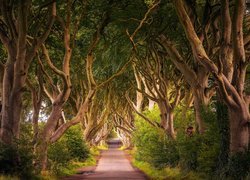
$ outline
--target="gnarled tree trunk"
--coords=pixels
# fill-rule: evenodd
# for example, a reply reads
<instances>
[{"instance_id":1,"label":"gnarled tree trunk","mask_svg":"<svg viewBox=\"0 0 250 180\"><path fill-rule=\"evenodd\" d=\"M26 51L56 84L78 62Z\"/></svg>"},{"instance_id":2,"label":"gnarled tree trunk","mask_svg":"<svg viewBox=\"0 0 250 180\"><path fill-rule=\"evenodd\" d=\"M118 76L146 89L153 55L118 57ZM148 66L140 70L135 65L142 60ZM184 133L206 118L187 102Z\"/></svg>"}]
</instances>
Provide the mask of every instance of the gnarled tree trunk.
<instances>
[{"instance_id":1,"label":"gnarled tree trunk","mask_svg":"<svg viewBox=\"0 0 250 180\"><path fill-rule=\"evenodd\" d=\"M249 129L248 125L249 119L249 110L245 108L246 109L229 108L229 112L230 128L230 151L231 153L240 152L244 152L248 149L249 141Z\"/></svg>"},{"instance_id":2,"label":"gnarled tree trunk","mask_svg":"<svg viewBox=\"0 0 250 180\"><path fill-rule=\"evenodd\" d=\"M226 72L222 73L223 63L220 63L217 65L209 58L203 45L198 36L181 0L173 1L180 21L184 29L188 40L191 46L194 57L196 57L200 64L207 68L209 72L213 74L219 87L218 88L223 100L227 105L229 113L230 129L230 151L232 155L239 152L245 152L248 148L249 139L248 132L248 124L250 120L249 107L249 95L245 94L244 89L247 63L245 55L246 56L244 44L243 29L243 21L245 14L245 0L239 0L235 2L232 25L233 68L234 68L232 82L230 73ZM230 16L229 11L229 0L223 0L222 2L223 8L226 8L228 13L224 13L226 17ZM224 29L224 33L229 33L227 40L230 40L230 35L231 29ZM223 28L231 28L231 26L224 24ZM224 53L228 50L223 47L221 48L225 50L221 53ZM230 52L229 50L227 56L230 56ZM230 21L230 18L227 18L227 21ZM230 59L228 66L230 68Z\"/></svg>"},{"instance_id":3,"label":"gnarled tree trunk","mask_svg":"<svg viewBox=\"0 0 250 180\"><path fill-rule=\"evenodd\" d=\"M6 30L1 29L0 34L0 38L2 42L7 50L8 54L8 58L5 67L3 81L2 108L2 113L0 133L0 140L7 144L11 144L15 138L19 138L19 127L20 119L22 108L22 98L23 90L27 76L28 72L29 66L35 55L38 49L48 36L56 14L56 4L54 3L50 4L52 8L47 8L51 11L47 26L48 28L44 31L40 37L34 37L31 41L31 46L27 45L28 23L28 17L31 4L31 1L23 1L18 2L17 11L13 5L16 3L10 3L3 0L0 3L0 8L3 19L2 23L4 23Z\"/></svg>"}]
</instances>

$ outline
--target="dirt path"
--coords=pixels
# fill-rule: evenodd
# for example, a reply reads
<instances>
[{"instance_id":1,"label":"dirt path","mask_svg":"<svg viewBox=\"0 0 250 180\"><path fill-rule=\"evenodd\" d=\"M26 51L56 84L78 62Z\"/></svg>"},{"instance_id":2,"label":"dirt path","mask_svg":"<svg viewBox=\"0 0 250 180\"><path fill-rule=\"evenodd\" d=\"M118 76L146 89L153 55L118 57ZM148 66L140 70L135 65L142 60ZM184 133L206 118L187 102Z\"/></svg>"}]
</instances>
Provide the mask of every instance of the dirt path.
<instances>
[{"instance_id":1,"label":"dirt path","mask_svg":"<svg viewBox=\"0 0 250 180\"><path fill-rule=\"evenodd\" d=\"M124 151L119 150L116 148L111 146L109 149L102 152L101 157L95 170L94 173L86 174L78 174L64 179L66 180L87 179L94 180L92 179L107 180L121 180L138 179L142 180L147 178L142 174L142 173L134 169L131 165L129 161L126 157Z\"/></svg>"}]
</instances>

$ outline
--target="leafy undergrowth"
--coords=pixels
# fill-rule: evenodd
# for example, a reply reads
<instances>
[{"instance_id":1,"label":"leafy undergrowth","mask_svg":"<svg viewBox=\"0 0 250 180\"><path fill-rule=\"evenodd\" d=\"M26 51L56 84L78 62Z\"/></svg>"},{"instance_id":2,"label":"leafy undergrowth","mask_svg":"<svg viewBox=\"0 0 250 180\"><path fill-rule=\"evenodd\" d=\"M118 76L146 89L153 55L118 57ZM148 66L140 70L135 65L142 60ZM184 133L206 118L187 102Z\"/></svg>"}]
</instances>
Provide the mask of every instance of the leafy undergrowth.
<instances>
[{"instance_id":1,"label":"leafy undergrowth","mask_svg":"<svg viewBox=\"0 0 250 180\"><path fill-rule=\"evenodd\" d=\"M90 148L90 153L88 158L82 162L78 161L71 161L65 166L60 168L56 174L56 176L54 172L47 172L43 173L43 174L40 178L44 180L56 180L61 178L62 177L73 175L77 173L77 169L90 166L95 166L97 163L97 158L100 154L99 148L95 147L91 147L93 148Z\"/></svg>"},{"instance_id":2,"label":"leafy undergrowth","mask_svg":"<svg viewBox=\"0 0 250 180\"><path fill-rule=\"evenodd\" d=\"M194 121L193 112L191 111L186 114L186 119L183 119L181 111L177 109L175 113L175 127L178 131L175 141L168 137L165 131L160 131L156 128L146 123L138 116L135 117L135 125L136 129L133 133L134 150L132 152L132 156L135 160L134 165L140 169L152 179L189 179L193 180L204 179L215 179L217 175L219 161L220 139L219 131L215 114L211 109L207 109L202 112L202 115L207 126L206 132L201 135L195 132L191 132L191 134L187 134L186 128L195 126L192 124ZM156 122L160 123L160 114L159 110L156 106L152 111L144 111L143 113L148 117L155 120ZM225 170L225 177L232 176L227 172L230 167ZM233 164L239 164L238 161L233 161L232 167L236 166ZM244 169L244 172L248 167L246 162L245 168L240 168L238 169ZM236 168L236 172L240 172Z\"/></svg>"},{"instance_id":3,"label":"leafy undergrowth","mask_svg":"<svg viewBox=\"0 0 250 180\"><path fill-rule=\"evenodd\" d=\"M155 180L172 179L176 179L195 180L202 180L205 178L200 175L193 172L185 173L184 173L178 168L171 168L167 167L159 169L154 168L153 166L148 163L144 162L141 162L134 160L132 162L134 166L141 170L143 172L151 179Z\"/></svg>"}]
</instances>

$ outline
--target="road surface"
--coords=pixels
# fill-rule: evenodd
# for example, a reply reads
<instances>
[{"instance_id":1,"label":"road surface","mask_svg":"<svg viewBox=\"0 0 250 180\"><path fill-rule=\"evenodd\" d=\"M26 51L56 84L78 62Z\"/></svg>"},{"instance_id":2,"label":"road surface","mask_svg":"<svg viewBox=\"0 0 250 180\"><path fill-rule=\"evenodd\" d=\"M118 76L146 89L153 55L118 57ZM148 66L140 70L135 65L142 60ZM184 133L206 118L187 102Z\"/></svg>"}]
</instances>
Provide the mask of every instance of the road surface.
<instances>
[{"instance_id":1,"label":"road surface","mask_svg":"<svg viewBox=\"0 0 250 180\"><path fill-rule=\"evenodd\" d=\"M67 180L74 180L78 179L95 180L125 180L134 179L141 180L146 179L145 175L140 172L132 167L129 161L126 157L124 151L119 150L116 145L117 141L110 141L109 149L104 151L102 151L98 164L94 172L90 173L83 172L83 174L78 174L64 179Z\"/></svg>"}]
</instances>

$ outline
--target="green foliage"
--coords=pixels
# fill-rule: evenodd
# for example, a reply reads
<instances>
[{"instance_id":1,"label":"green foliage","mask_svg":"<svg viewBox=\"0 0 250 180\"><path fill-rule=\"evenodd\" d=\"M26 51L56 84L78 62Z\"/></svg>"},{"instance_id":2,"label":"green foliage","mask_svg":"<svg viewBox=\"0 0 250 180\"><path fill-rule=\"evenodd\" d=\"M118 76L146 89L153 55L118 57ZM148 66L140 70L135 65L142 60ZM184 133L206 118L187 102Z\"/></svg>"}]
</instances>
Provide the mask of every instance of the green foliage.
<instances>
[{"instance_id":1,"label":"green foliage","mask_svg":"<svg viewBox=\"0 0 250 180\"><path fill-rule=\"evenodd\" d=\"M70 160L69 162L62 166L63 165L58 165L56 170L56 167L50 171L42 175L41 179L48 180L56 180L66 176L70 176L77 173L77 169L84 167L91 166L95 166L97 162L96 157L100 155L100 154L99 150L95 147L91 147L89 150L89 154L87 158L83 161L74 160Z\"/></svg>"},{"instance_id":2,"label":"green foliage","mask_svg":"<svg viewBox=\"0 0 250 180\"><path fill-rule=\"evenodd\" d=\"M177 165L179 159L178 150L177 152L175 141L171 140L167 137L166 137L165 133L154 127L153 127L139 117L136 117L136 124L135 122L136 130L133 136L133 140L137 150L135 156L135 157L138 161L142 161L147 162L158 168L166 166L173 166ZM145 114L152 119L159 121L159 110L155 107L153 111L146 111Z\"/></svg>"},{"instance_id":3,"label":"green foliage","mask_svg":"<svg viewBox=\"0 0 250 180\"><path fill-rule=\"evenodd\" d=\"M154 4L155 0L144 0L145 4L147 4L147 6L152 6Z\"/></svg>"},{"instance_id":4,"label":"green foliage","mask_svg":"<svg viewBox=\"0 0 250 180\"><path fill-rule=\"evenodd\" d=\"M35 178L34 170L33 165L32 166L34 157L33 152L32 137L31 124L29 123L22 123L20 127L20 138L15 140L11 146L0 142L0 174L15 176L25 179Z\"/></svg>"},{"instance_id":5,"label":"green foliage","mask_svg":"<svg viewBox=\"0 0 250 180\"><path fill-rule=\"evenodd\" d=\"M199 135L194 135L191 137L185 135L187 134L183 133L180 135L179 133L178 138L178 149L180 157L180 166L183 170L187 171L194 170L197 168L198 164L197 160L198 156L198 152L200 148L200 141L201 139Z\"/></svg>"},{"instance_id":6,"label":"green foliage","mask_svg":"<svg viewBox=\"0 0 250 180\"><path fill-rule=\"evenodd\" d=\"M177 132L177 136L176 140L170 140L163 131L153 127L139 117L136 117L136 130L133 135L134 139L134 143L136 147L135 158L136 162L149 164L145 166L152 166L159 169L159 171L167 167L170 168L181 168L182 173L178 175L174 173L174 170L169 169L171 173L175 174L175 178L184 176L193 172L200 174L204 174L209 177L214 177L217 166L220 147L220 137L216 114L212 106L203 110L202 116L206 125L206 131L202 135L195 132L190 136L186 134L186 128L191 125L193 126L194 116L193 111L187 111L183 114L183 109L179 108L176 109L174 121ZM156 107L153 111L145 111L144 114L152 120L159 122L159 111Z\"/></svg>"},{"instance_id":7,"label":"green foliage","mask_svg":"<svg viewBox=\"0 0 250 180\"><path fill-rule=\"evenodd\" d=\"M214 174L218 164L218 158L220 149L220 145L219 130L217 120L216 113L212 111L213 107L209 108L207 108L203 113L203 119L207 126L207 130L206 131L202 137L200 149L198 157L198 162L199 166L197 170L200 172L203 172L207 174Z\"/></svg>"},{"instance_id":8,"label":"green foliage","mask_svg":"<svg viewBox=\"0 0 250 180\"><path fill-rule=\"evenodd\" d=\"M33 177L34 173L33 175L34 170L32 164L33 157L32 150L29 145L26 146L25 142L21 140L14 142L12 146L8 146L2 143L0 143L0 174L5 174L12 175L23 178L29 178Z\"/></svg>"},{"instance_id":9,"label":"green foliage","mask_svg":"<svg viewBox=\"0 0 250 180\"><path fill-rule=\"evenodd\" d=\"M218 174L220 179L249 179L250 171L250 151L248 151L244 153L239 153L235 154L229 158L228 164L223 167L224 168L220 170L219 174Z\"/></svg>"},{"instance_id":10,"label":"green foliage","mask_svg":"<svg viewBox=\"0 0 250 180\"><path fill-rule=\"evenodd\" d=\"M19 178L17 177L6 175L8 176L2 175L0 175L0 180L19 180Z\"/></svg>"},{"instance_id":11,"label":"green foliage","mask_svg":"<svg viewBox=\"0 0 250 180\"><path fill-rule=\"evenodd\" d=\"M48 152L48 157L51 164L51 168L53 169L57 169L61 167L62 166L66 165L71 159L69 152L69 150L66 143L67 143L67 139L64 138L59 141L51 145L50 146Z\"/></svg>"},{"instance_id":12,"label":"green foliage","mask_svg":"<svg viewBox=\"0 0 250 180\"><path fill-rule=\"evenodd\" d=\"M220 136L220 151L219 155L218 160L219 161L217 170L218 174L219 174L222 169L224 169L224 166L226 166L228 162L229 158L230 140L230 135L229 120L227 106L221 102L217 101L219 102L216 102L216 108L218 125Z\"/></svg>"},{"instance_id":13,"label":"green foliage","mask_svg":"<svg viewBox=\"0 0 250 180\"><path fill-rule=\"evenodd\" d=\"M190 137L185 134L185 132L179 133L177 138L178 144L178 148L180 156L181 162L180 160L180 165L184 170L189 171L195 170L196 171L212 175L216 169L218 161L219 149L219 132L215 113L210 110L213 108L208 108L202 112L202 116L207 128L204 134L201 135L197 133L195 133Z\"/></svg>"},{"instance_id":14,"label":"green foliage","mask_svg":"<svg viewBox=\"0 0 250 180\"><path fill-rule=\"evenodd\" d=\"M113 128L112 132L111 130L107 138L108 139L113 138L117 138L117 134Z\"/></svg>"},{"instance_id":15,"label":"green foliage","mask_svg":"<svg viewBox=\"0 0 250 180\"><path fill-rule=\"evenodd\" d=\"M79 160L84 160L88 157L89 153L89 150L86 144L83 139L82 134L82 132L80 126L76 126L71 128L65 133L66 140L67 138L66 144L69 150L69 154L71 158Z\"/></svg>"},{"instance_id":16,"label":"green foliage","mask_svg":"<svg viewBox=\"0 0 250 180\"><path fill-rule=\"evenodd\" d=\"M64 166L68 165L70 161L82 161L86 160L89 156L89 149L84 141L82 137L82 134L80 126L74 126L69 129L63 136L59 141L51 145L50 146L48 152L48 158L50 163L50 167L55 174L60 173L60 171Z\"/></svg>"},{"instance_id":17,"label":"green foliage","mask_svg":"<svg viewBox=\"0 0 250 180\"><path fill-rule=\"evenodd\" d=\"M233 155L235 156L230 157L229 163L228 165L228 169L229 177L236 179L242 179L246 177L249 173L250 169L250 151L249 151L245 153L240 153Z\"/></svg>"},{"instance_id":18,"label":"green foliage","mask_svg":"<svg viewBox=\"0 0 250 180\"><path fill-rule=\"evenodd\" d=\"M192 172L185 173L179 168L178 167L174 168L164 167L166 168L157 169L148 163L134 160L133 163L133 165L143 171L149 178L154 180L169 179L177 179L196 180L200 180L204 179L200 174Z\"/></svg>"},{"instance_id":19,"label":"green foliage","mask_svg":"<svg viewBox=\"0 0 250 180\"><path fill-rule=\"evenodd\" d=\"M177 131L182 133L185 132L187 127L190 126L194 127L195 125L195 119L194 110L192 109L188 109L185 107L179 106L175 108L174 115L174 125Z\"/></svg>"}]
</instances>

